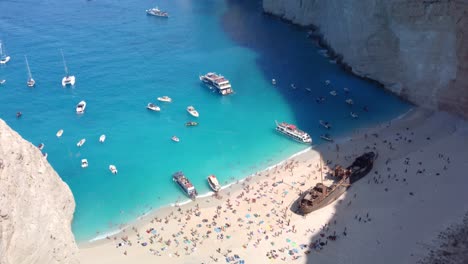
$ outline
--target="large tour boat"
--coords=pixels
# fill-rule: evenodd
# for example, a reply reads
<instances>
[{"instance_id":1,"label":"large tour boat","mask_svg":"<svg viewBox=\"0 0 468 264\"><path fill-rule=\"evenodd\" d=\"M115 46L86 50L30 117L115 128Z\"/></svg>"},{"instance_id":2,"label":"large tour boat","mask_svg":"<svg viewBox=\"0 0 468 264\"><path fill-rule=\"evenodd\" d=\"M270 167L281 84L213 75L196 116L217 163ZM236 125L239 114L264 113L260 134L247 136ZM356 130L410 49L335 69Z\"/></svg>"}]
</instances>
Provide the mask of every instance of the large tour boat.
<instances>
[{"instance_id":1,"label":"large tour boat","mask_svg":"<svg viewBox=\"0 0 468 264\"><path fill-rule=\"evenodd\" d=\"M180 171L173 174L173 179L182 189L192 200L196 200L195 199L198 193L192 183L187 179L183 173L183 172Z\"/></svg>"},{"instance_id":2,"label":"large tour boat","mask_svg":"<svg viewBox=\"0 0 468 264\"><path fill-rule=\"evenodd\" d=\"M299 213L304 215L324 207L335 201L354 183L366 175L372 170L376 155L374 152L368 152L358 157L350 166L345 169L340 166L336 166L333 172L333 175L336 180L331 186L325 186L322 182L318 183L312 188L303 193L298 199Z\"/></svg>"},{"instance_id":3,"label":"large tour boat","mask_svg":"<svg viewBox=\"0 0 468 264\"><path fill-rule=\"evenodd\" d=\"M280 123L276 122L276 131L277 131L299 142L308 144L312 143L312 140L310 136L305 132L297 128L295 125L289 124L285 122Z\"/></svg>"},{"instance_id":4,"label":"large tour boat","mask_svg":"<svg viewBox=\"0 0 468 264\"><path fill-rule=\"evenodd\" d=\"M233 93L233 91L230 83L228 79L221 75L213 72L212 72L207 73L207 74L199 76L199 78L202 82L206 84L212 89L212 88L216 89L219 93L223 95L227 95Z\"/></svg>"}]
</instances>

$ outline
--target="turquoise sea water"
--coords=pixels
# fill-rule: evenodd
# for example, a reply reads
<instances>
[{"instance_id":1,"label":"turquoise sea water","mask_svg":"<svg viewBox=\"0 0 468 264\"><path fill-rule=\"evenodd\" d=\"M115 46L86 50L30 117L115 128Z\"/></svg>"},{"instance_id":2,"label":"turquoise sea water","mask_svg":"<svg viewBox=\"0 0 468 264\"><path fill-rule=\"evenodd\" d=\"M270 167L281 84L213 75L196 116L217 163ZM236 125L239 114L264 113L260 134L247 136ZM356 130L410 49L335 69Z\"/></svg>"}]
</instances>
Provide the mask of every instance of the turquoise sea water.
<instances>
[{"instance_id":1,"label":"turquoise sea water","mask_svg":"<svg viewBox=\"0 0 468 264\"><path fill-rule=\"evenodd\" d=\"M8 81L0 87L0 117L34 145L43 142L51 164L72 190L77 204L73 225L77 240L84 241L111 230L150 210L186 198L171 178L172 173L181 169L192 180L200 193L209 192L206 176L215 173L223 184L241 178L276 163L306 147L274 133L274 120L293 122L311 134L316 144L320 142L319 135L324 132L318 124L320 118L333 123L332 136L343 136L353 129L396 117L406 111L409 106L370 83L349 75L322 55L303 30L262 14L260 1L183 0L159 1L158 6L172 15L169 19L146 16L144 10L156 4L150 1L80 0L15 1L0 1L0 38L12 60L0 68L0 78ZM225 97L212 93L198 81L198 75L209 71L220 72L230 79L236 94ZM61 82L64 72L59 49L63 49L70 71L77 79L75 88L62 88ZM160 103L161 113L148 112L144 106L164 94L173 98L173 103ZM184 123L192 119L185 110L188 105L194 105L200 113L199 127L185 128ZM25 86L27 76L23 54L28 54L29 63L37 85L32 89ZM349 87L355 104L352 109L344 103L343 87ZM88 104L84 116L75 115L75 104L84 99ZM109 164L115 164L120 172L113 176L108 169ZM82 158L88 158L89 167L83 170L79 164ZM348 116L351 109L361 115L357 121ZM80 138L88 139L82 149L75 146ZM318 105L314 99L319 96L325 96L327 101ZM107 139L103 145L98 142L100 134L107 134ZM64 128L64 135L59 140L54 134ZM337 89L339 96L329 96L330 89ZM176 143L170 140L176 134L182 142ZM18 110L24 114L19 120L14 116ZM324 85L326 78L332 81L331 88ZM364 104L371 110L368 114L362 111ZM277 78L277 86L271 85L271 78ZM295 82L296 90L289 88Z\"/></svg>"}]
</instances>

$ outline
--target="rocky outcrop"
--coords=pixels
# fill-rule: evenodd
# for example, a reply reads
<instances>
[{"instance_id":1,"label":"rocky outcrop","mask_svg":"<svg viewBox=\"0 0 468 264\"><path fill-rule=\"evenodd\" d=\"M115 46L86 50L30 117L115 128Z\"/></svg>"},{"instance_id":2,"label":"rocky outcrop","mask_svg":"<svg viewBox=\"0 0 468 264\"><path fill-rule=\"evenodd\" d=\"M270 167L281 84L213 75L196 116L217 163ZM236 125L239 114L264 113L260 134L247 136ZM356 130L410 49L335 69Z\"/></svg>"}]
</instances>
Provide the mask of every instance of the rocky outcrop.
<instances>
[{"instance_id":1,"label":"rocky outcrop","mask_svg":"<svg viewBox=\"0 0 468 264\"><path fill-rule=\"evenodd\" d=\"M0 120L0 264L59 263L77 263L77 249L71 229L71 224L75 207L75 203L71 191L46 160L38 149L6 125L4 121Z\"/></svg>"},{"instance_id":2,"label":"rocky outcrop","mask_svg":"<svg viewBox=\"0 0 468 264\"><path fill-rule=\"evenodd\" d=\"M446 110L468 118L468 0L297 0L263 0L264 11L303 26L313 25L317 27L324 41L339 54L342 60L355 74L375 80L381 83L389 90L418 105L425 107Z\"/></svg>"}]
</instances>

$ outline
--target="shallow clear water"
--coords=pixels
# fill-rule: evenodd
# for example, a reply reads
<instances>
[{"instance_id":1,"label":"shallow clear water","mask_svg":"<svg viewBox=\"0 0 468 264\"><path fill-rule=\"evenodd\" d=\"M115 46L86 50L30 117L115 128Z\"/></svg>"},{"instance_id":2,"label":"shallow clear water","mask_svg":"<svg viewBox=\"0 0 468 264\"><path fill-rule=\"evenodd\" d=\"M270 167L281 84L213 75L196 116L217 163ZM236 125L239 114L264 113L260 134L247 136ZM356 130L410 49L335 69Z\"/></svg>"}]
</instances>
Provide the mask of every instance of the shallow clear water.
<instances>
[{"instance_id":1,"label":"shallow clear water","mask_svg":"<svg viewBox=\"0 0 468 264\"><path fill-rule=\"evenodd\" d=\"M316 143L320 143L319 135L324 132L318 124L320 118L333 123L332 136L341 136L354 129L398 116L407 110L409 106L370 83L349 75L325 58L306 36L305 31L262 14L260 1L191 1L187 0L159 1L159 7L171 13L169 19L146 16L145 11L152 3L140 0L124 1L99 0L87 1L57 0L25 1L0 1L0 38L12 60L0 68L0 79L7 79L6 84L0 86L0 117L34 145L43 142L51 164L73 191L77 205L73 225L74 234L79 241L88 240L103 232L109 231L147 211L186 198L171 178L172 173L182 169L201 193L209 192L206 176L214 173L224 184L276 163L306 147L274 133L274 120L292 122L311 134ZM236 94L226 97L218 96L199 83L198 75L209 71L221 72L230 79ZM78 78L74 88L61 88L61 80L64 74L60 49L64 52L70 72ZM148 112L144 106L164 94L173 98L173 103L160 103L161 113ZM183 124L192 119L185 110L188 105L194 105L200 113L199 127L186 128ZM37 85L33 90L25 86L27 75L23 54L28 54L29 63ZM87 101L86 113L81 116L75 115L75 105L82 100ZM349 87L355 104L352 108L346 105L343 87ZM108 169L109 164L115 164L120 172L113 176ZM88 158L89 167L83 170L79 164L82 158ZM348 116L351 109L361 115L357 121ZM317 96L325 96L327 101L319 105L314 101ZM88 139L82 149L75 146L80 138ZM100 134L108 135L104 145L98 142ZM59 140L54 134L64 128L64 135ZM182 140L177 144L170 140L175 134ZM328 92L335 88L340 95L332 97ZM14 116L17 111L24 113L20 120ZM362 111L363 105L369 106L370 114ZM330 87L323 85L326 79L333 81ZM271 85L271 78L277 78L277 86ZM289 88L295 82L296 90Z\"/></svg>"}]
</instances>

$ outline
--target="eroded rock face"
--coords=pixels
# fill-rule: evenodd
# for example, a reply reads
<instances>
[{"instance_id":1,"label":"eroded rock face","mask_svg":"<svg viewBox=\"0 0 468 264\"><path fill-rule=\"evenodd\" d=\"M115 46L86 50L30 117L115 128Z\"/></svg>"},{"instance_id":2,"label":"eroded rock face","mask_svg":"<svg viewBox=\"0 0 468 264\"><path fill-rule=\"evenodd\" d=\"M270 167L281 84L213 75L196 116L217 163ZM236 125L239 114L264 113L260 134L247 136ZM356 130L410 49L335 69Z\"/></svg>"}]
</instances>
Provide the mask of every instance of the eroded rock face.
<instances>
[{"instance_id":1,"label":"eroded rock face","mask_svg":"<svg viewBox=\"0 0 468 264\"><path fill-rule=\"evenodd\" d=\"M389 90L418 105L429 108L446 110L468 118L468 0L303 0L263 0L263 9L267 12L303 26L312 25L318 26L325 40L335 51L343 56L343 62L349 65L356 74L379 81Z\"/></svg>"},{"instance_id":2,"label":"eroded rock face","mask_svg":"<svg viewBox=\"0 0 468 264\"><path fill-rule=\"evenodd\" d=\"M65 184L36 147L22 138L19 134L6 125L4 121L0 120L0 264L78 263L76 256L78 250L71 229L71 224L75 207L75 203L69 187Z\"/></svg>"}]
</instances>

